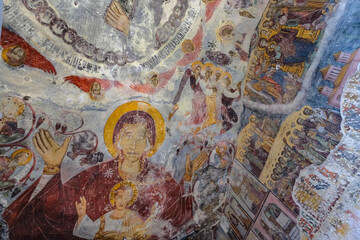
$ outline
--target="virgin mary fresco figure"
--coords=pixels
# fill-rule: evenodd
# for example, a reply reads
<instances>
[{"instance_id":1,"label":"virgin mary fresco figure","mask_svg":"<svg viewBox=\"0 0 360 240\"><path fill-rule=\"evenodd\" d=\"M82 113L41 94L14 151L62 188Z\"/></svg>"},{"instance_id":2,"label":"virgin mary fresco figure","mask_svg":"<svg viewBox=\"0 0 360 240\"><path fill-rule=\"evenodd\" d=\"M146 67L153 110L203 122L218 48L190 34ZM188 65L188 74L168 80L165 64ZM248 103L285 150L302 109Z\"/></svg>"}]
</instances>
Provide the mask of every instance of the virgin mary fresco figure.
<instances>
[{"instance_id":1,"label":"virgin mary fresco figure","mask_svg":"<svg viewBox=\"0 0 360 240\"><path fill-rule=\"evenodd\" d=\"M45 163L43 175L38 179L4 211L3 218L8 223L10 239L22 239L25 235L29 239L80 239L72 233L79 219L79 213L85 213L80 208L85 204L87 217L93 222L115 209L116 205L109 204L109 194L115 185L125 181L130 182L136 186L136 201L126 206L127 211L137 216L140 224L150 218L155 218L167 223L167 227L159 229L153 226L152 232L142 233L152 239L156 239L160 237L157 233L162 234L162 237L169 238L185 224L191 220L193 215L193 198L185 186L187 182L191 181L192 174L201 167L207 158L206 152L202 152L192 161L187 157L184 177L179 183L162 167L152 163L148 159L158 150L165 138L165 123L160 113L148 103L142 102L130 102L120 106L111 114L104 128L104 140L109 151L115 158L89 168L74 177L65 183L62 183L60 167L71 139L67 138L61 146L55 141L48 131L42 129L33 136L33 144ZM154 216L154 206L157 206L156 216ZM126 199L131 199L128 195Z\"/></svg>"}]
</instances>

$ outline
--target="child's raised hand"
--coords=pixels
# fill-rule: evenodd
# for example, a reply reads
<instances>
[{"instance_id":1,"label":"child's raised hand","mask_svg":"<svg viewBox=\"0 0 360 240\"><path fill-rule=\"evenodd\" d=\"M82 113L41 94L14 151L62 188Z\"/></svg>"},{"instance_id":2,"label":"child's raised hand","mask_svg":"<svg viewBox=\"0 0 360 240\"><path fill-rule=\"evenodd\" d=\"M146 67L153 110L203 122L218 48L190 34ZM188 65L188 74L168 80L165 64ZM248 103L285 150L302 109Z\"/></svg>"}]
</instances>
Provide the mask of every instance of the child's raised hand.
<instances>
[{"instance_id":1,"label":"child's raised hand","mask_svg":"<svg viewBox=\"0 0 360 240\"><path fill-rule=\"evenodd\" d=\"M80 203L79 203L76 201L75 203L78 216L78 221L80 222L82 219L86 214L86 201L85 197L81 196L80 199Z\"/></svg>"}]
</instances>

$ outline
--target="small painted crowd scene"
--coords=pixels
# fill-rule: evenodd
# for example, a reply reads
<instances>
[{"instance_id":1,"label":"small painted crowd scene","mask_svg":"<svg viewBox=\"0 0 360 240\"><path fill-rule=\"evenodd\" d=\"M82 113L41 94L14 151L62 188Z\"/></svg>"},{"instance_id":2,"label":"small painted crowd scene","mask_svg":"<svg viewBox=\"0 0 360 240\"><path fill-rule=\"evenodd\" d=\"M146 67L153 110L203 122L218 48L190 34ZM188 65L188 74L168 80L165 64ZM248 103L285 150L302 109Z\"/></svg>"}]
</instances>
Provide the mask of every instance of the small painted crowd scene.
<instances>
[{"instance_id":1,"label":"small painted crowd scene","mask_svg":"<svg viewBox=\"0 0 360 240\"><path fill-rule=\"evenodd\" d=\"M239 121L238 115L234 110L232 106L234 102L238 102L241 97L241 82L234 84L231 73L225 72L220 68L215 66L211 63L194 62L191 67L191 70L187 69L181 82L177 93L174 98L173 103L174 104L173 113L170 113L169 120L179 108L178 102L187 80L188 78L193 94L191 101L191 111L186 114L187 119L182 123L186 126L197 126L195 132L199 131L215 124L221 124L222 128L221 133L227 131L233 127L233 125Z\"/></svg>"}]
</instances>

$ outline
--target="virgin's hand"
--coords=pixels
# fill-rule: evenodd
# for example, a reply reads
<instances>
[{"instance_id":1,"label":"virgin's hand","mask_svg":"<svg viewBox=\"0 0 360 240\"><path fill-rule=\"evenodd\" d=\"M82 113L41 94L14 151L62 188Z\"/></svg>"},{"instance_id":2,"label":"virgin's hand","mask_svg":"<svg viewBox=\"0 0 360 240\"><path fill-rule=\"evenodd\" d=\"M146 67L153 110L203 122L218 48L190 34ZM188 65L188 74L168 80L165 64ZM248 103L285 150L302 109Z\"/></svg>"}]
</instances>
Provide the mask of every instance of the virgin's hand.
<instances>
[{"instance_id":1,"label":"virgin's hand","mask_svg":"<svg viewBox=\"0 0 360 240\"><path fill-rule=\"evenodd\" d=\"M80 203L78 203L77 201L75 202L76 210L78 215L79 223L86 214L86 200L83 196L81 197L80 198Z\"/></svg>"},{"instance_id":2,"label":"virgin's hand","mask_svg":"<svg viewBox=\"0 0 360 240\"><path fill-rule=\"evenodd\" d=\"M117 0L113 0L109 8L106 13L105 19L107 23L118 30L122 32L127 36L128 36L130 27L130 22L126 14L123 10L121 6L118 2Z\"/></svg>"},{"instance_id":3,"label":"virgin's hand","mask_svg":"<svg viewBox=\"0 0 360 240\"><path fill-rule=\"evenodd\" d=\"M68 147L71 140L71 137L67 137L64 141L64 142L61 146L56 143L53 138L50 134L49 131L43 129L39 129L41 130L34 135L33 139L33 143L35 147L35 148L40 155L44 161L46 165L49 165L60 166L61 163L64 157Z\"/></svg>"}]
</instances>

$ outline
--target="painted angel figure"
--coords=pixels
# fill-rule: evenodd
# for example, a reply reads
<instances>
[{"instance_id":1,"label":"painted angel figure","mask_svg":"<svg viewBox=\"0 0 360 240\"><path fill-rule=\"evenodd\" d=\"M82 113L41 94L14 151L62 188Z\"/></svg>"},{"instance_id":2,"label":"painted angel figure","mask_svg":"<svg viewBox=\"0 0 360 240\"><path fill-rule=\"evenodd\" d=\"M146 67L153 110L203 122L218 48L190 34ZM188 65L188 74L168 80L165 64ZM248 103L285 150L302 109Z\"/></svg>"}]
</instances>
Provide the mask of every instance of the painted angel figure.
<instances>
[{"instance_id":1,"label":"painted angel figure","mask_svg":"<svg viewBox=\"0 0 360 240\"><path fill-rule=\"evenodd\" d=\"M189 79L190 79L190 86L193 92L192 103L192 108L191 112L190 117L185 123L187 125L198 125L202 124L205 119L207 115L206 106L206 97L200 85L201 82L204 77L202 76L201 72L203 68L203 64L198 61L192 64L191 69L187 69L184 74L182 78L176 94L173 100L173 112L169 114L169 119L173 118L172 117L179 108L178 103L181 97L183 91Z\"/></svg>"},{"instance_id":2,"label":"painted angel figure","mask_svg":"<svg viewBox=\"0 0 360 240\"><path fill-rule=\"evenodd\" d=\"M12 67L19 67L25 65L28 67L40 69L45 72L56 75L57 73L55 68L50 61L43 56L34 48L21 37L15 33L4 27L2 27L2 33L0 41L0 44L3 49L1 55L1 56L5 63Z\"/></svg>"},{"instance_id":3,"label":"painted angel figure","mask_svg":"<svg viewBox=\"0 0 360 240\"><path fill-rule=\"evenodd\" d=\"M202 128L205 128L214 124L217 122L216 117L216 99L217 91L215 78L214 80L212 76L215 72L215 68L214 67L211 63L208 63L204 65L203 70L205 70L204 78L200 82L200 86L206 97L206 108L207 112L205 121L203 123Z\"/></svg>"}]
</instances>

